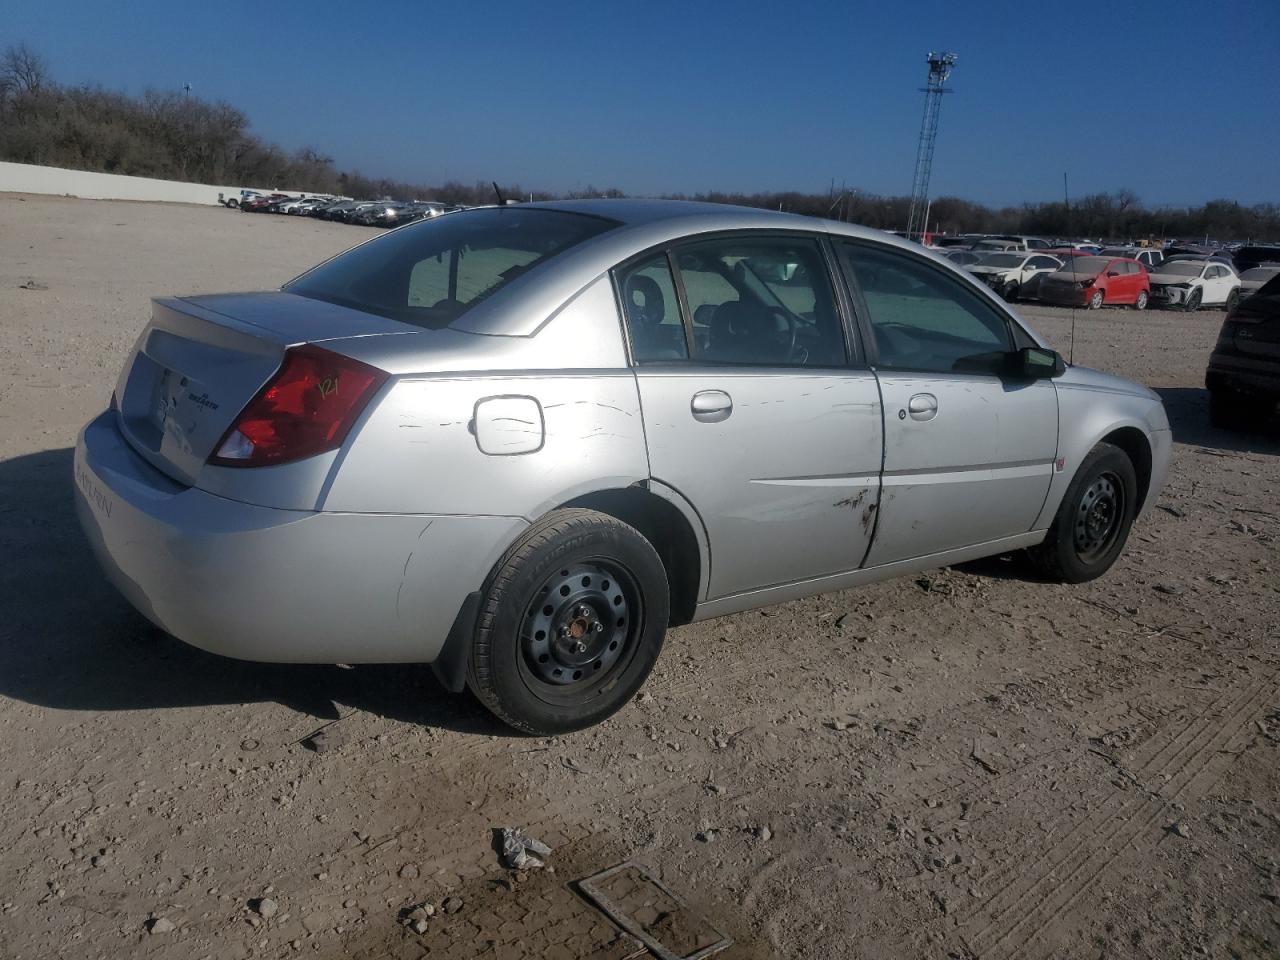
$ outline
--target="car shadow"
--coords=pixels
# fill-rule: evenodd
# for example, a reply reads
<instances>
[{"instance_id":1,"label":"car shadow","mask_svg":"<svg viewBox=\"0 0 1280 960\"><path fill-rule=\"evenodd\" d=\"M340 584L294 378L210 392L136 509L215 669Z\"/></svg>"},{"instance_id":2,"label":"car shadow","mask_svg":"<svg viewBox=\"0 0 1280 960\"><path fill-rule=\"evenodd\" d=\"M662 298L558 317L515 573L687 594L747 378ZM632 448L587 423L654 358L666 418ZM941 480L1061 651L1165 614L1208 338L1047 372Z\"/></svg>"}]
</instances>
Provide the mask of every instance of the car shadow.
<instances>
[{"instance_id":1,"label":"car shadow","mask_svg":"<svg viewBox=\"0 0 1280 960\"><path fill-rule=\"evenodd\" d=\"M1181 387L1155 387L1155 392L1162 398L1172 429L1175 442L1225 452L1280 455L1280 418L1273 416L1266 420L1261 420L1253 430L1229 430L1213 426L1210 420L1208 391L1203 388Z\"/></svg>"},{"instance_id":2,"label":"car shadow","mask_svg":"<svg viewBox=\"0 0 1280 960\"><path fill-rule=\"evenodd\" d=\"M273 701L322 720L332 720L354 708L400 721L486 735L511 733L469 695L452 695L439 684L429 666L418 664L361 666L261 664L224 658L187 646L150 624L119 595L102 574L74 515L71 449L57 449L0 461L0 588L0 696L55 709L97 711L149 709Z\"/></svg>"}]
</instances>

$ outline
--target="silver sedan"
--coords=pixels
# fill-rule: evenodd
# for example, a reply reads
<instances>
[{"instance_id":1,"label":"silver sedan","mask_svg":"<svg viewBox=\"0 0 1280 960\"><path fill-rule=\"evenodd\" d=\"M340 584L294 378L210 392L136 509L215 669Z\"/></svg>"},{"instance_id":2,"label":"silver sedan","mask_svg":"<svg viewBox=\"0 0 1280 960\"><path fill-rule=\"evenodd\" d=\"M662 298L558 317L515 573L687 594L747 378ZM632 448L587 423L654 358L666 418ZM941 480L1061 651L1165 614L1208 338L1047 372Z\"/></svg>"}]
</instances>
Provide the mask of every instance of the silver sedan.
<instances>
[{"instance_id":1,"label":"silver sedan","mask_svg":"<svg viewBox=\"0 0 1280 960\"><path fill-rule=\"evenodd\" d=\"M82 430L74 462L79 517L106 574L141 612L177 638L222 655L273 662L429 662L449 690L469 686L501 719L527 732L556 733L600 722L640 688L659 654L667 627L989 555L1024 549L1043 574L1077 583L1106 573L1164 482L1172 438L1160 399L1145 387L1064 362L993 293L939 256L878 231L760 210L664 201L592 201L517 205L452 213L388 233L320 265L273 292L158 299L105 411Z\"/></svg>"}]
</instances>

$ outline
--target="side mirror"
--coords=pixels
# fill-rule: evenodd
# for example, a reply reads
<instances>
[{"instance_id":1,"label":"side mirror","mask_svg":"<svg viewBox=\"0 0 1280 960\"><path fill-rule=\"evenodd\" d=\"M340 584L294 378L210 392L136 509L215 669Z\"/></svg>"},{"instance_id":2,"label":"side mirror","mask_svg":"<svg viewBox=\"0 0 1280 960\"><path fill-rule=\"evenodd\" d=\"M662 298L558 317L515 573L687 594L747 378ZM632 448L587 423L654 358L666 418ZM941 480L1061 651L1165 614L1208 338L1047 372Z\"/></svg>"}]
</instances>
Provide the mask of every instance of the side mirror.
<instances>
[{"instance_id":1,"label":"side mirror","mask_svg":"<svg viewBox=\"0 0 1280 960\"><path fill-rule=\"evenodd\" d=\"M1050 379L1062 376L1066 370L1065 360L1057 352L1050 349L1038 347L1026 347L1008 355L1010 362L1010 376L1019 379Z\"/></svg>"}]
</instances>

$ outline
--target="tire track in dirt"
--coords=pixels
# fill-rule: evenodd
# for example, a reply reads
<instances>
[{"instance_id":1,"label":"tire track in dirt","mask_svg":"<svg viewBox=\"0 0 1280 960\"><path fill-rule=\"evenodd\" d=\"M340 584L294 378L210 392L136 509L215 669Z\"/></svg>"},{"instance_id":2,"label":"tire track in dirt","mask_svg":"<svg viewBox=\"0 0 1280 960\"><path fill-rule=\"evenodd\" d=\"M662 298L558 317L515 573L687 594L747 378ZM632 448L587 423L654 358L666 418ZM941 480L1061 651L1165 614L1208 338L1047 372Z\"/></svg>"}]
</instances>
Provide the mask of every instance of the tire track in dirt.
<instances>
[{"instance_id":1,"label":"tire track in dirt","mask_svg":"<svg viewBox=\"0 0 1280 960\"><path fill-rule=\"evenodd\" d=\"M968 939L969 947L982 956L1023 956L1040 934L1059 919L1126 850L1176 801L1195 783L1203 791L1213 782L1203 778L1218 753L1246 729L1251 717L1266 701L1280 694L1273 674L1238 690L1225 692L1161 745L1155 736L1146 745L1152 751L1131 774L1137 784L1160 782L1156 787L1142 786L1139 796L1127 789L1114 789L1098 810L1079 823L1031 865L1018 873L987 900L981 911L967 926L981 925Z\"/></svg>"}]
</instances>

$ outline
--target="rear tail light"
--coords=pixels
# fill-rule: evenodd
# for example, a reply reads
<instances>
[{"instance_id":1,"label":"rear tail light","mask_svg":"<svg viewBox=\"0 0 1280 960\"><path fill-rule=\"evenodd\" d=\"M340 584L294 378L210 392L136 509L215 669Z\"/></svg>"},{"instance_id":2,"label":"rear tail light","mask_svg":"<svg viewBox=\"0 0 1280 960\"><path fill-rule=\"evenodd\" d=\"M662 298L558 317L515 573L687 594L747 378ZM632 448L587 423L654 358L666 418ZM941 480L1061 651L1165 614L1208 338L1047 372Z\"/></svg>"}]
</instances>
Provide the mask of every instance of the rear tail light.
<instances>
[{"instance_id":1,"label":"rear tail light","mask_svg":"<svg viewBox=\"0 0 1280 960\"><path fill-rule=\"evenodd\" d=\"M311 345L287 349L282 365L233 422L209 460L211 465L242 467L273 465L291 462L339 448L353 424L389 375L361 362Z\"/></svg>"}]
</instances>

